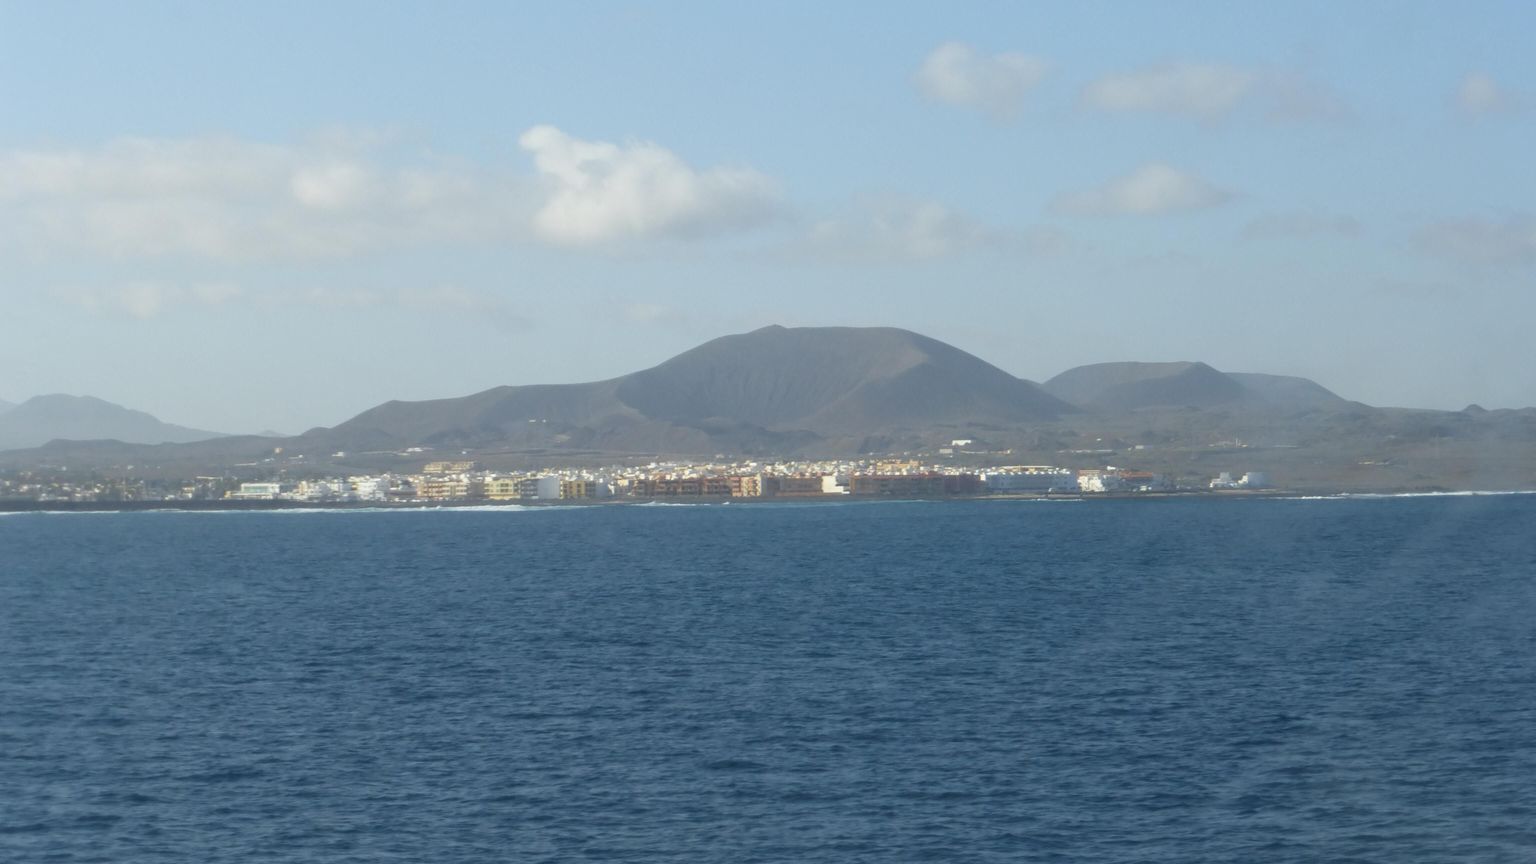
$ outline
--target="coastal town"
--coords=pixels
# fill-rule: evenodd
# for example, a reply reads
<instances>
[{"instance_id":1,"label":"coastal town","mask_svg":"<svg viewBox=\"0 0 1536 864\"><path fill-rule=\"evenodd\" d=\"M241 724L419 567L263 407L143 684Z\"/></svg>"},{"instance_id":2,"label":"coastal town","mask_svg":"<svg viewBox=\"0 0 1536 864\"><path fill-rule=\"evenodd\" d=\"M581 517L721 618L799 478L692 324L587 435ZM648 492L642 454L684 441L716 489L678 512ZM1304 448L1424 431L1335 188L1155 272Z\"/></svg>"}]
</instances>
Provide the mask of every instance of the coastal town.
<instances>
[{"instance_id":1,"label":"coastal town","mask_svg":"<svg viewBox=\"0 0 1536 864\"><path fill-rule=\"evenodd\" d=\"M692 500L826 499L842 496L918 499L993 496L1062 496L1252 490L1270 489L1271 481L1264 472L1222 473L1198 486L1176 484L1160 474L1112 466L1075 468L1046 465L1007 465L982 469L888 458L838 461L750 461L711 463L667 462L599 468L555 468L523 472L490 471L471 459L425 461L419 471L317 477L246 479L235 476L205 476L174 482L122 479L73 481L22 476L0 478L0 502L75 503L150 502L196 502L237 505L259 502L343 506L425 506L479 503L486 504Z\"/></svg>"}]
</instances>

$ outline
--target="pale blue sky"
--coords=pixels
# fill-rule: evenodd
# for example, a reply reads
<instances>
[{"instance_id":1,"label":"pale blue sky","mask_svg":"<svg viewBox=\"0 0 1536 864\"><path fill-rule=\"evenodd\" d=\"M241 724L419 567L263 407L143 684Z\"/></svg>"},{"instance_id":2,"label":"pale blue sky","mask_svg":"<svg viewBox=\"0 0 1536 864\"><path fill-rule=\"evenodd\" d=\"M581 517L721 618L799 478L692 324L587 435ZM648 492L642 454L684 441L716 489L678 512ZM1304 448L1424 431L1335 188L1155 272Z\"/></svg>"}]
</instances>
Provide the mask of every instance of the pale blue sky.
<instances>
[{"instance_id":1,"label":"pale blue sky","mask_svg":"<svg viewBox=\"0 0 1536 864\"><path fill-rule=\"evenodd\" d=\"M330 425L385 399L457 396L495 385L593 380L643 368L711 337L772 323L905 326L947 341L1033 380L1095 361L1200 359L1226 370L1308 375L1347 397L1380 404L1451 408L1536 405L1530 334L1536 321L1536 62L1529 47L1536 11L1530 3L1104 4L769 4L423 4L0 3L0 398L86 392L186 424L231 431Z\"/></svg>"}]
</instances>

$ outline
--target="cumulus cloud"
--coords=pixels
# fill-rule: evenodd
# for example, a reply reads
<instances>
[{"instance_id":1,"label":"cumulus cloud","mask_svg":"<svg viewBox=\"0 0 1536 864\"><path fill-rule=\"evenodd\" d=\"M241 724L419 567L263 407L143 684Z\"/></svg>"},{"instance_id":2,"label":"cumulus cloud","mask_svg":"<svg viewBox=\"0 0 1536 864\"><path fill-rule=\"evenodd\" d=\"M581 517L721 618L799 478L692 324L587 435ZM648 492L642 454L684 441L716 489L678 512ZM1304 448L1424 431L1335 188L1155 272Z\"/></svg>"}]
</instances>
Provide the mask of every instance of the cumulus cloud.
<instances>
[{"instance_id":1,"label":"cumulus cloud","mask_svg":"<svg viewBox=\"0 0 1536 864\"><path fill-rule=\"evenodd\" d=\"M925 96L939 102L981 110L1000 118L1011 117L1018 112L1025 97L1045 76L1048 66L1044 60L1019 53L1003 53L987 56L961 42L947 42L937 47L924 59L915 76L917 86Z\"/></svg>"},{"instance_id":2,"label":"cumulus cloud","mask_svg":"<svg viewBox=\"0 0 1536 864\"><path fill-rule=\"evenodd\" d=\"M536 167L547 185L547 197L533 218L540 236L557 243L578 246L649 237L702 235L750 227L771 218L779 208L779 194L773 181L751 169L720 167L697 171L672 152L650 142L615 143L578 139L552 126L540 125L527 130L518 140L522 148L533 155Z\"/></svg>"},{"instance_id":3,"label":"cumulus cloud","mask_svg":"<svg viewBox=\"0 0 1536 864\"><path fill-rule=\"evenodd\" d=\"M1427 226L1418 233L1417 240L1421 248L1430 253L1475 265L1514 266L1536 264L1536 217L1516 216L1500 221L1481 219L1467 219L1438 222Z\"/></svg>"},{"instance_id":4,"label":"cumulus cloud","mask_svg":"<svg viewBox=\"0 0 1536 864\"><path fill-rule=\"evenodd\" d=\"M1272 120L1310 120L1336 118L1346 113L1340 100L1325 87L1299 74L1267 69L1256 69L1216 63L1173 62L1106 76L1088 84L1081 96L1083 104L1102 111L1156 113L1187 117L1207 122L1224 119L1245 106L1254 106Z\"/></svg>"},{"instance_id":5,"label":"cumulus cloud","mask_svg":"<svg viewBox=\"0 0 1536 864\"><path fill-rule=\"evenodd\" d=\"M1531 101L1527 95L1503 87L1486 73L1475 72L1464 76L1454 95L1454 103L1458 110L1470 118L1517 111Z\"/></svg>"},{"instance_id":6,"label":"cumulus cloud","mask_svg":"<svg viewBox=\"0 0 1536 864\"><path fill-rule=\"evenodd\" d=\"M1207 208L1222 204L1233 198L1230 193L1194 175L1161 163L1149 163L1124 176L1098 187L1060 196L1052 205L1056 212L1072 215L1154 215Z\"/></svg>"},{"instance_id":7,"label":"cumulus cloud","mask_svg":"<svg viewBox=\"0 0 1536 864\"><path fill-rule=\"evenodd\" d=\"M0 151L0 248L10 244L30 255L94 253L116 258L180 257L226 261L325 258L420 244L492 239L515 235L528 218L527 182L496 171L417 158L401 164L360 144L333 143L282 146L222 138L166 139L124 138L91 148Z\"/></svg>"}]
</instances>

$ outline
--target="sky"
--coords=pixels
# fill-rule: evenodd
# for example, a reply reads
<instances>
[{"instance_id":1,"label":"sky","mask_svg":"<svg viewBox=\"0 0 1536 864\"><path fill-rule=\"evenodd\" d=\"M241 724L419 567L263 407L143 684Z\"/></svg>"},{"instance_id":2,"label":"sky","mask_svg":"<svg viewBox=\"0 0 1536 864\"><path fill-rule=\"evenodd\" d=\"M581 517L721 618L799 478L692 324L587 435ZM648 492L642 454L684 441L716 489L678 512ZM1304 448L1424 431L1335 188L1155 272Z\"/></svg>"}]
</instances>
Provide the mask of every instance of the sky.
<instances>
[{"instance_id":1,"label":"sky","mask_svg":"<svg viewBox=\"0 0 1536 864\"><path fill-rule=\"evenodd\" d=\"M651 366L706 340L771 324L900 326L943 340L1032 381L1091 362L1201 360L1225 371L1303 375L1368 404L1449 409L1536 406L1536 4L1413 2L957 4L481 3L46 3L0 1L0 400L58 392L95 395L183 425L234 433L330 426L385 400L456 397L498 385L595 381Z\"/></svg>"}]
</instances>

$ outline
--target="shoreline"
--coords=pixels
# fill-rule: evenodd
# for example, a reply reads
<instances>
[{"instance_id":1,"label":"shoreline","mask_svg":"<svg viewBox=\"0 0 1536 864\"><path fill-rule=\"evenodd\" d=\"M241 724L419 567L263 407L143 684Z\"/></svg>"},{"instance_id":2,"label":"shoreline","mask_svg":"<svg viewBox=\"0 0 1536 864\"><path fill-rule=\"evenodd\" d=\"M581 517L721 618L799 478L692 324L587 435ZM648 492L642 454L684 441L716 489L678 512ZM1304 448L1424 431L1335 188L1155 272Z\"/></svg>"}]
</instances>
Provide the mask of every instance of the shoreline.
<instances>
[{"instance_id":1,"label":"shoreline","mask_svg":"<svg viewBox=\"0 0 1536 864\"><path fill-rule=\"evenodd\" d=\"M915 497L855 495L742 497L700 496L693 497L506 501L470 500L416 501L405 502L250 500L62 501L0 500L0 514L30 513L211 512L380 511L478 510L671 505L733 505L1001 501L1030 502L1039 501L1070 502L1142 500L1149 501L1186 500L1370 500L1396 498L1536 495L1536 490L1407 490L1388 492L1265 490L1192 490L1188 491L1013 495L966 495Z\"/></svg>"}]
</instances>

